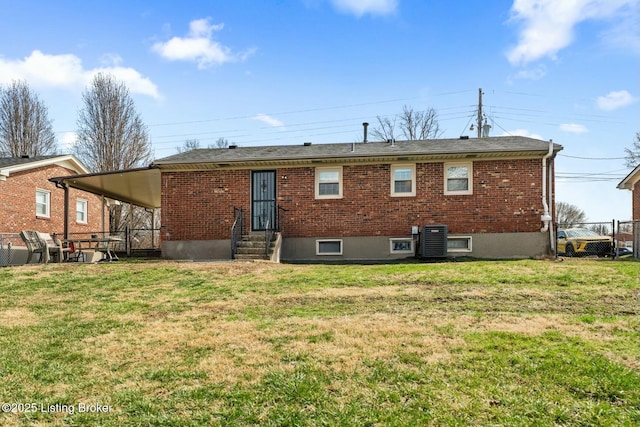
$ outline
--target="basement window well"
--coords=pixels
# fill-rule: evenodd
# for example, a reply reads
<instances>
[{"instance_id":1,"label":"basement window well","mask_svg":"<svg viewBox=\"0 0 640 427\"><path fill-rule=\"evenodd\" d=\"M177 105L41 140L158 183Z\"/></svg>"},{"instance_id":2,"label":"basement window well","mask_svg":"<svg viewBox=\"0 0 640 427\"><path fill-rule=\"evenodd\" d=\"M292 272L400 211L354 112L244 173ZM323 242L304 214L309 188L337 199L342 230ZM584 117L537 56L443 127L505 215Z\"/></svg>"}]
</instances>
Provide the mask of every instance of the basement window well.
<instances>
[{"instance_id":1,"label":"basement window well","mask_svg":"<svg viewBox=\"0 0 640 427\"><path fill-rule=\"evenodd\" d=\"M341 239L325 239L323 240L316 240L316 255L342 255L342 243L343 243Z\"/></svg>"},{"instance_id":2,"label":"basement window well","mask_svg":"<svg viewBox=\"0 0 640 427\"><path fill-rule=\"evenodd\" d=\"M447 245L447 252L472 252L472 236L448 236Z\"/></svg>"},{"instance_id":3,"label":"basement window well","mask_svg":"<svg viewBox=\"0 0 640 427\"><path fill-rule=\"evenodd\" d=\"M413 254L414 250L413 239L411 238L390 238L390 253L395 254Z\"/></svg>"}]
</instances>

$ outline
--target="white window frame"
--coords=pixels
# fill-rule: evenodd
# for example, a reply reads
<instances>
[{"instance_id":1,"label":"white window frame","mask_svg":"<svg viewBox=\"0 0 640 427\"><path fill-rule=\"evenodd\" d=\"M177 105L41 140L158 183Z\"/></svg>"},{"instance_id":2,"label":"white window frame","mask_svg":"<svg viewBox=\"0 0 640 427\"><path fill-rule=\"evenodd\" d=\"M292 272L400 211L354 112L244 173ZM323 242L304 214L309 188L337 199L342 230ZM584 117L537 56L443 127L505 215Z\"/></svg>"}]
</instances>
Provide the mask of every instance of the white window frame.
<instances>
[{"instance_id":1,"label":"white window frame","mask_svg":"<svg viewBox=\"0 0 640 427\"><path fill-rule=\"evenodd\" d=\"M416 164L395 164L391 165L390 172L390 189L392 197L416 197ZM400 169L409 169L411 172L411 192L395 192L395 172Z\"/></svg>"},{"instance_id":2,"label":"white window frame","mask_svg":"<svg viewBox=\"0 0 640 427\"><path fill-rule=\"evenodd\" d=\"M76 200L76 223L83 224L87 224L88 222L88 200L79 198L77 199ZM79 203L84 205L84 209L79 211L78 207ZM79 213L83 213L84 219L79 219L78 216Z\"/></svg>"},{"instance_id":3,"label":"white window frame","mask_svg":"<svg viewBox=\"0 0 640 427\"><path fill-rule=\"evenodd\" d=\"M51 206L51 195L50 191L42 189L36 188L35 205L36 217L50 218ZM43 204L38 199L39 193L45 196L44 206L45 210L45 213L40 213L38 210L38 206Z\"/></svg>"},{"instance_id":4,"label":"white window frame","mask_svg":"<svg viewBox=\"0 0 640 427\"><path fill-rule=\"evenodd\" d=\"M343 240L341 239L318 239L320 240L316 240L316 255L319 256L331 256L342 255L343 253ZM336 243L334 242L339 242L340 246L340 250L337 252L322 252L320 251L320 247L321 243Z\"/></svg>"},{"instance_id":5,"label":"white window frame","mask_svg":"<svg viewBox=\"0 0 640 427\"><path fill-rule=\"evenodd\" d=\"M468 253L472 252L472 236L464 235L449 235L447 238L448 242L447 243L447 251L449 252L460 253ZM451 240L467 240L467 247L465 248L449 248L448 243Z\"/></svg>"},{"instance_id":6,"label":"white window frame","mask_svg":"<svg viewBox=\"0 0 640 427\"><path fill-rule=\"evenodd\" d=\"M469 195L473 194L473 162L454 162L450 163L444 163L444 195ZM448 181L449 179L448 172L449 167L466 167L468 172L468 186L467 190L448 190Z\"/></svg>"},{"instance_id":7,"label":"white window frame","mask_svg":"<svg viewBox=\"0 0 640 427\"><path fill-rule=\"evenodd\" d=\"M414 239L412 238L389 238L390 246L390 253L393 254L415 254ZM394 242L410 242L410 249L408 250L395 250L394 247Z\"/></svg>"},{"instance_id":8,"label":"white window frame","mask_svg":"<svg viewBox=\"0 0 640 427\"><path fill-rule=\"evenodd\" d=\"M338 199L343 197L343 170L342 166L338 166L334 167L315 167L315 199ZM338 172L338 194L328 194L320 195L320 177L322 172Z\"/></svg>"}]
</instances>

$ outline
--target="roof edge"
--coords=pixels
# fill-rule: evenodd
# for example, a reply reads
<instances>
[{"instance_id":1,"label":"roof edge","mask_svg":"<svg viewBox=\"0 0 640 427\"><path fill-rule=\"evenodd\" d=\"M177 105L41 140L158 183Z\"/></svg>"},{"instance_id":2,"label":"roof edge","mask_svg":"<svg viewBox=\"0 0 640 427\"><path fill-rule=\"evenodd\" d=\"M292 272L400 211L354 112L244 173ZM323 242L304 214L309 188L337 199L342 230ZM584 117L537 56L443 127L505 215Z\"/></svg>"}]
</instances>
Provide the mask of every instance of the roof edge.
<instances>
[{"instance_id":1,"label":"roof edge","mask_svg":"<svg viewBox=\"0 0 640 427\"><path fill-rule=\"evenodd\" d=\"M88 173L89 171L74 155L69 154L67 155L62 155L30 162L27 162L5 167L0 169L0 176L7 177L12 173L53 165L57 165L63 167L74 170L81 173Z\"/></svg>"}]
</instances>

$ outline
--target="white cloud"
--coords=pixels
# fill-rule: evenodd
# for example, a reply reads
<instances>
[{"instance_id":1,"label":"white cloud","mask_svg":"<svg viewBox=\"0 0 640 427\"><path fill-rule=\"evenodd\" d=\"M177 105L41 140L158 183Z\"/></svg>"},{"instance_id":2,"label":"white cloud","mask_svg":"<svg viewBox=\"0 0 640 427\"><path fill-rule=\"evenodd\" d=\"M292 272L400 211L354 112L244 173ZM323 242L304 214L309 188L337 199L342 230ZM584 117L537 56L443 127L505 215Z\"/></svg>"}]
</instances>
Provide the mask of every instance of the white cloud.
<instances>
[{"instance_id":1,"label":"white cloud","mask_svg":"<svg viewBox=\"0 0 640 427\"><path fill-rule=\"evenodd\" d=\"M558 52L572 43L574 39L574 27L581 22L588 20L604 20L620 15L627 16L637 12L636 0L574 0L570 1L562 0L515 0L511 9L511 21L524 23L520 33L518 44L507 52L507 57L511 64L518 65L525 64L546 57L555 59Z\"/></svg>"},{"instance_id":2,"label":"white cloud","mask_svg":"<svg viewBox=\"0 0 640 427\"><path fill-rule=\"evenodd\" d=\"M59 145L63 153L70 153L77 139L77 134L74 132L63 132L58 139Z\"/></svg>"},{"instance_id":3,"label":"white cloud","mask_svg":"<svg viewBox=\"0 0 640 427\"><path fill-rule=\"evenodd\" d=\"M385 15L394 13L397 10L398 0L331 0L331 1L335 8L341 12L353 14L360 17L366 14L379 15Z\"/></svg>"},{"instance_id":4,"label":"white cloud","mask_svg":"<svg viewBox=\"0 0 640 427\"><path fill-rule=\"evenodd\" d=\"M153 45L152 50L170 61L190 61L198 63L198 68L203 69L214 65L241 60L242 61L246 60L255 50L249 50L243 53L237 54L233 53L229 48L212 39L213 33L224 29L224 24L210 24L210 18L205 18L196 20L190 22L189 31L186 37L174 37L166 42L158 42Z\"/></svg>"},{"instance_id":5,"label":"white cloud","mask_svg":"<svg viewBox=\"0 0 640 427\"><path fill-rule=\"evenodd\" d=\"M515 79L536 80L541 80L546 74L546 67L541 64L536 67L531 69L524 69L519 71L514 77Z\"/></svg>"},{"instance_id":6,"label":"white cloud","mask_svg":"<svg viewBox=\"0 0 640 427\"><path fill-rule=\"evenodd\" d=\"M619 91L614 91L604 96L597 97L597 105L600 109L609 111L624 107L634 103L638 100L632 96L629 92L625 90Z\"/></svg>"},{"instance_id":7,"label":"white cloud","mask_svg":"<svg viewBox=\"0 0 640 427\"><path fill-rule=\"evenodd\" d=\"M47 55L38 50L34 50L30 55L22 60L7 60L0 57L0 84L9 83L13 80L24 80L30 85L38 87L52 87L75 90L83 88L88 85L95 75L100 72L110 73L120 80L124 82L131 92L149 96L157 99L160 98L157 86L149 79L143 76L133 68L118 66L119 57L111 56L110 62L115 65L88 70L84 69L80 58L72 54L54 55Z\"/></svg>"},{"instance_id":8,"label":"white cloud","mask_svg":"<svg viewBox=\"0 0 640 427\"><path fill-rule=\"evenodd\" d=\"M588 130L585 126L578 124L571 123L567 124L562 124L560 125L560 129L565 132L572 133L580 134L589 132L588 131Z\"/></svg>"},{"instance_id":9,"label":"white cloud","mask_svg":"<svg viewBox=\"0 0 640 427\"><path fill-rule=\"evenodd\" d=\"M285 126L283 122L279 120L269 116L261 113L251 118L254 120L260 121L269 125L273 127L280 127Z\"/></svg>"}]
</instances>

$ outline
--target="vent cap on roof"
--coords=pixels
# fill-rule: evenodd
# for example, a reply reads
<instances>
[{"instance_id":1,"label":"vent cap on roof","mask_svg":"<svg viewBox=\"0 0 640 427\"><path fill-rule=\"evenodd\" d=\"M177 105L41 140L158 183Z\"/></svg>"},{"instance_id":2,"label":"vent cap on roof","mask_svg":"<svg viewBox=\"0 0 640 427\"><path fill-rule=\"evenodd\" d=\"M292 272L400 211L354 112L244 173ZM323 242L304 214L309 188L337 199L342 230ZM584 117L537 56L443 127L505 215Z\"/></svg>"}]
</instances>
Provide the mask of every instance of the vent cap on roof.
<instances>
[{"instance_id":1,"label":"vent cap on roof","mask_svg":"<svg viewBox=\"0 0 640 427\"><path fill-rule=\"evenodd\" d=\"M235 144L230 144L228 147L228 149L236 149L237 147L237 145Z\"/></svg>"}]
</instances>

